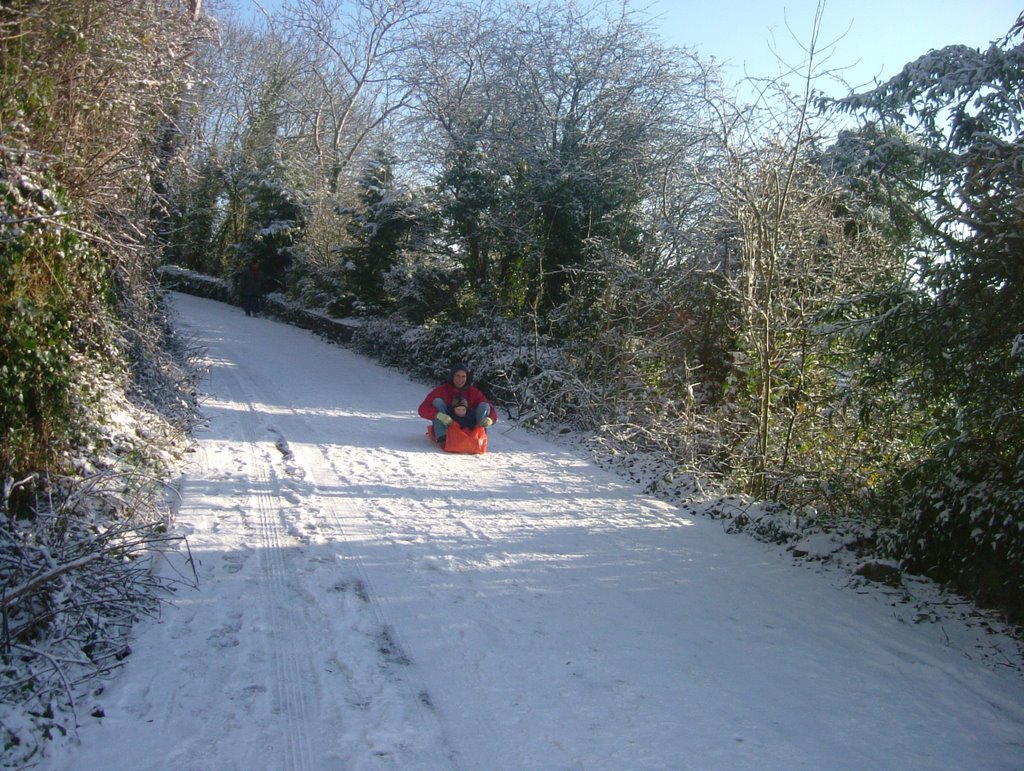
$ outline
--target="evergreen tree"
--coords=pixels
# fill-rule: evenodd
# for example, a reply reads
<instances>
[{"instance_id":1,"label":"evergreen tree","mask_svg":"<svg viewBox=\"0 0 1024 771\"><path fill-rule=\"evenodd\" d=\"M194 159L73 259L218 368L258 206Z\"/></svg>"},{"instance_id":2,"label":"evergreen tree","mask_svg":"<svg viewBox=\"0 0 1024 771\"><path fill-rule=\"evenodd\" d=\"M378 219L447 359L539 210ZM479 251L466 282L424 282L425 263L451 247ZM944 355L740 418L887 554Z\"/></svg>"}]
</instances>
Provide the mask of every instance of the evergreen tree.
<instances>
[{"instance_id":1,"label":"evergreen tree","mask_svg":"<svg viewBox=\"0 0 1024 771\"><path fill-rule=\"evenodd\" d=\"M640 254L642 210L674 151L665 148L689 133L683 127L704 81L682 54L658 45L628 8L547 2L528 7L509 4L458 10L442 15L424 38L414 70L430 129L444 140L433 147L445 222L471 279L484 297L494 297L507 315L536 314L541 317L571 300L577 282L595 275L588 267L594 254L620 254L630 261Z\"/></svg>"},{"instance_id":2,"label":"evergreen tree","mask_svg":"<svg viewBox=\"0 0 1024 771\"><path fill-rule=\"evenodd\" d=\"M920 407L926 419L922 437L928 460L908 469L894 493L894 505L906 509L902 533L913 566L1024 617L1024 371L1024 221L1019 203L1024 197L1024 137L1021 130L1024 106L1024 15L1004 40L984 51L954 45L922 56L876 90L837 101L835 107L873 119L878 127L898 126L907 139L879 129L873 151L877 157L894 151L917 158L915 166L890 166L880 177L906 216L914 220L922 235L911 261L912 279L891 295L895 300L866 340L878 370Z\"/></svg>"},{"instance_id":3,"label":"evergreen tree","mask_svg":"<svg viewBox=\"0 0 1024 771\"><path fill-rule=\"evenodd\" d=\"M367 309L381 310L389 304L384 277L396 266L403 250L409 247L417 223L413 199L409 191L396 185L393 171L394 157L383 151L377 151L357 181L358 195L358 207L351 212L348 228L351 242L341 253L347 272L347 283L357 302Z\"/></svg>"}]
</instances>

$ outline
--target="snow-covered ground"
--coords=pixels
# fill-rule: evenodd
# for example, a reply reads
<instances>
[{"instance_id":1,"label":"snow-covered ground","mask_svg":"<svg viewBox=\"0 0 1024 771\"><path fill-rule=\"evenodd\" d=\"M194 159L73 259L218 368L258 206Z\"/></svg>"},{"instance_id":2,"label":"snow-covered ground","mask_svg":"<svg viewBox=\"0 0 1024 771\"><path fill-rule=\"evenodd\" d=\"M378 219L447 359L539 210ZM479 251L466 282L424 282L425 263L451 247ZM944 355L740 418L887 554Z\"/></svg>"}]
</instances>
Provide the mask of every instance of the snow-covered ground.
<instances>
[{"instance_id":1,"label":"snow-covered ground","mask_svg":"<svg viewBox=\"0 0 1024 771\"><path fill-rule=\"evenodd\" d=\"M57 769L829 769L1024 769L1024 679L1011 667L998 668L977 651L989 644L968 627L910 622L883 591L855 589L845 575L798 567L781 548L723 532L723 525L652 499L566 449L501 421L492 429L487 456L450 456L429 445L415 410L428 388L310 334L206 299L174 295L181 326L206 349L205 416L194 462L183 482L178 522L199 575L199 589L182 588L158 621L141 624L127 665L81 711L78 741L56 749L44 766ZM191 574L183 553L164 569Z\"/></svg>"}]
</instances>

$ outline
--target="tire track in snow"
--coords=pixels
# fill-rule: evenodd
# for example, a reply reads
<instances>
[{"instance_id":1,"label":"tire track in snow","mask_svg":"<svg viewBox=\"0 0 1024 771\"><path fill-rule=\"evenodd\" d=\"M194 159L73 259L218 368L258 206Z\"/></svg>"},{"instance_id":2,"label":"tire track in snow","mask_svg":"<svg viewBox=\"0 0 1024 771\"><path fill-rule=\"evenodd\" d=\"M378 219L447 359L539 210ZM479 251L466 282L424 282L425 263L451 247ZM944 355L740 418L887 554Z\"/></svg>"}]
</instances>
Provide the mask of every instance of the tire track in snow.
<instances>
[{"instance_id":1,"label":"tire track in snow","mask_svg":"<svg viewBox=\"0 0 1024 771\"><path fill-rule=\"evenodd\" d=\"M417 680L414 660L391 621L360 560L347 543L354 536L346 532L345 519L328 489L352 486L352 481L332 462L330 449L337 437L327 436L267 383L257 385L262 399L274 405L273 424L260 419L263 413L246 398L233 373L224 373L232 400L244 407L240 419L257 478L259 522L265 546L268 581L283 599L294 595L294 588L286 585L285 553L279 541L288 532L299 538L298 523L273 515L274 504L283 496L288 502L287 512L305 510L320 517L319 539L333 545L344 575L327 586L325 591L341 593L346 599L340 633L330 644L356 647L371 646L378 661L377 671L359 670L359 654L350 650L353 666L328 655L325 668L342 672L351 694L344 700L357 711L343 714L339 734L355 739L357 745L334 748L344 755L345 768L374 767L452 769L458 768L427 688ZM286 480L279 481L258 449L257 436L266 433L284 460ZM303 690L293 687L282 693L283 702L291 707L289 714L303 714L316 719ZM422 736L396 738L395 722L402 724L410 720L418 726ZM284 603L289 611L289 628L309 630L294 614L291 603ZM302 653L305 661L319 660L323 644ZM306 759L310 742L307 735L299 748ZM304 441L293 449L288 437L293 433ZM388 692L397 689L402 695L398 701ZM310 670L311 682L320 678Z\"/></svg>"},{"instance_id":2,"label":"tire track in snow","mask_svg":"<svg viewBox=\"0 0 1024 771\"><path fill-rule=\"evenodd\" d=\"M347 680L359 711L364 713L373 709L375 700L388 701L383 691L390 687L400 690L407 717L417 724L425 737L440 737L421 749L399 746L392 752L386 742L371 753L376 765L382 766L390 760L401 765L403 760L435 770L458 767L428 690L417 678L414 658L408 653L409 649L388 617L384 604L376 592L361 559L350 547L349 540L367 535L348 532L346 517L323 487L323 483L359 489L334 461L325 437L318 437L318 441L300 451L303 474L308 487L304 494L304 503L324 515L326 528L323 534L338 550L337 556L343 569L343 577L331 587L346 597L347 624L351 630L369 637L369 642L375 647L381 673L357 672L345 666ZM290 409L289 422L306 436L317 436L304 418ZM373 734L381 729L384 735L394 733L394 728L384 725L373 728ZM425 766L420 754L430 755Z\"/></svg>"},{"instance_id":3,"label":"tire track in snow","mask_svg":"<svg viewBox=\"0 0 1024 771\"><path fill-rule=\"evenodd\" d=\"M311 659L308 638L300 651L292 635L295 630L304 630L288 587L285 548L282 543L280 511L285 504L277 478L264 452L259 448L258 437L260 419L252 403L243 394L237 378L225 371L222 375L232 399L242 407L239 423L248 453L248 466L252 472L251 496L255 504L257 525L262 545L259 551L260 566L266 581L266 590L261 592L260 603L266 627L271 636L269 645L275 676L271 691L277 708L285 722L282 733L286 767L290 769L314 769L308 725L315 714L304 684L317 682L316 676L308 666Z\"/></svg>"}]
</instances>

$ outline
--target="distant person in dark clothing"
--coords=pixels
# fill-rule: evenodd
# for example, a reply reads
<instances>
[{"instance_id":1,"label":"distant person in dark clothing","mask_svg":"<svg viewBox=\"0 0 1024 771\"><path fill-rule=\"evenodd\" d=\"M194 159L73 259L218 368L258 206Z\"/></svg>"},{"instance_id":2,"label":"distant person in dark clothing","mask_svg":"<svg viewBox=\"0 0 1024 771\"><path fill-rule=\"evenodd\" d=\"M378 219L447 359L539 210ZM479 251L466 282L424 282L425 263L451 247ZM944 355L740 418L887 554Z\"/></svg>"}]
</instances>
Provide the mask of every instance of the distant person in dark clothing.
<instances>
[{"instance_id":1,"label":"distant person in dark clothing","mask_svg":"<svg viewBox=\"0 0 1024 771\"><path fill-rule=\"evenodd\" d=\"M258 261L253 260L249 266L241 271L239 277L239 290L242 306L247 316L251 316L259 312L263 283L262 275Z\"/></svg>"}]
</instances>

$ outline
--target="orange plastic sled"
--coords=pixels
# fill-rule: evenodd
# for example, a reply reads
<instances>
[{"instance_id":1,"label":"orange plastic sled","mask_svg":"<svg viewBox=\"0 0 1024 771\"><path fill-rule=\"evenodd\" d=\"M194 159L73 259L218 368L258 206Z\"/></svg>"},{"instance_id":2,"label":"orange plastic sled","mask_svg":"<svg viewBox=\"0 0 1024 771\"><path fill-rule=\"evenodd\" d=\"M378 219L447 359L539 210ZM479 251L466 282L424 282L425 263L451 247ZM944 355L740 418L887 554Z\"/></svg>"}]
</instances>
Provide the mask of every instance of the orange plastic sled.
<instances>
[{"instance_id":1,"label":"orange plastic sled","mask_svg":"<svg viewBox=\"0 0 1024 771\"><path fill-rule=\"evenodd\" d=\"M445 444L440 446L447 452L470 454L482 454L487 452L487 432L481 427L470 429L464 429L454 423L446 430ZM436 440L432 424L427 428L427 434L432 442Z\"/></svg>"}]
</instances>

